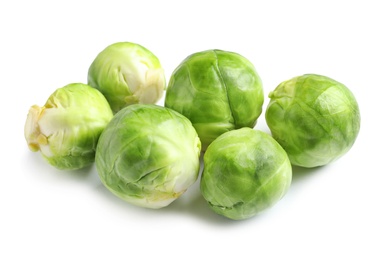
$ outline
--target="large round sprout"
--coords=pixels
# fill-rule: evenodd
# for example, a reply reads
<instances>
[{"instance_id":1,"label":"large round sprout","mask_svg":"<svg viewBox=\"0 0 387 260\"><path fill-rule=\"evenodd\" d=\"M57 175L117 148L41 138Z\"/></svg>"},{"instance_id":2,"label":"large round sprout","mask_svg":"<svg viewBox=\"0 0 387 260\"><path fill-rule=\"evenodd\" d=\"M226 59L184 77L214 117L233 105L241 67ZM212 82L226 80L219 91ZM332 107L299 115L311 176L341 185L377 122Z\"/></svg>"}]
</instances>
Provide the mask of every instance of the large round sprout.
<instances>
[{"instance_id":1,"label":"large round sprout","mask_svg":"<svg viewBox=\"0 0 387 260\"><path fill-rule=\"evenodd\" d=\"M45 105L42 107L35 105L30 108L25 125L25 137L29 148L33 151L40 151L43 156L50 164L59 169L75 169L82 168L94 162L97 143L100 135L102 131L114 115L113 114L107 101L103 95L97 90L87 85L79 83L74 83L58 89L49 97Z\"/></svg>"},{"instance_id":2,"label":"large round sprout","mask_svg":"<svg viewBox=\"0 0 387 260\"><path fill-rule=\"evenodd\" d=\"M233 130L223 134L210 144L204 155L204 168L200 184L201 192L211 208L217 213L231 219L247 219L272 206L282 198L286 193L291 183L292 175L291 165L286 153L280 145L269 135L263 132L249 128L242 128L237 130Z\"/></svg>"},{"instance_id":3,"label":"large round sprout","mask_svg":"<svg viewBox=\"0 0 387 260\"><path fill-rule=\"evenodd\" d=\"M102 183L115 195L135 205L150 208L160 208L168 205L182 194L197 180L199 169L199 159L201 143L190 121L179 113L167 108L149 104L137 104L126 107L117 113L101 135L96 152L96 166Z\"/></svg>"},{"instance_id":4,"label":"large round sprout","mask_svg":"<svg viewBox=\"0 0 387 260\"><path fill-rule=\"evenodd\" d=\"M129 42L118 42L110 45L100 52L90 66L88 72L88 84L100 90L105 96L110 104L113 111L115 113L124 107L131 104L142 103L146 104L151 103L156 103L162 96L166 85L164 72L158 59L152 52L140 45Z\"/></svg>"},{"instance_id":5,"label":"large round sprout","mask_svg":"<svg viewBox=\"0 0 387 260\"><path fill-rule=\"evenodd\" d=\"M175 110L189 118L193 125L197 131L202 143L203 151L216 138L223 133L235 129L243 127L253 127L262 111L263 100L264 100L261 80L252 63L242 56L236 53L219 50L208 50L190 55L174 70L167 88L165 102L165 106Z\"/></svg>"},{"instance_id":6,"label":"large round sprout","mask_svg":"<svg viewBox=\"0 0 387 260\"><path fill-rule=\"evenodd\" d=\"M335 160L345 154L352 147L358 134L360 126L360 114L358 105L354 96L348 88L342 84L330 78L324 76L312 74L308 74L292 78L283 82L272 92L268 95L271 99L266 112L266 120L274 138L281 144L288 154L292 164L305 167L313 167L325 165Z\"/></svg>"}]
</instances>

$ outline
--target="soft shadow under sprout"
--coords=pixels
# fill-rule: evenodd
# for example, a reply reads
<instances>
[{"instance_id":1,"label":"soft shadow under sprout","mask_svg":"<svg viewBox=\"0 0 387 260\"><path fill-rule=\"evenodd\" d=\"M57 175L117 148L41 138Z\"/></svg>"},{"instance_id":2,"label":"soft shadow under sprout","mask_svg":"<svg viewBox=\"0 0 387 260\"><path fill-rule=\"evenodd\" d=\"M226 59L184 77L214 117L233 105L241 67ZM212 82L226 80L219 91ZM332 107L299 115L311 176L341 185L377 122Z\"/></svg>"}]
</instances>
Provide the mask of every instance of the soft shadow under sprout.
<instances>
[{"instance_id":1,"label":"soft shadow under sprout","mask_svg":"<svg viewBox=\"0 0 387 260\"><path fill-rule=\"evenodd\" d=\"M292 168L293 175L292 176L292 182L294 183L303 181L309 178L315 174L316 174L326 167L327 166L323 166L311 168L307 168L293 165Z\"/></svg>"}]
</instances>

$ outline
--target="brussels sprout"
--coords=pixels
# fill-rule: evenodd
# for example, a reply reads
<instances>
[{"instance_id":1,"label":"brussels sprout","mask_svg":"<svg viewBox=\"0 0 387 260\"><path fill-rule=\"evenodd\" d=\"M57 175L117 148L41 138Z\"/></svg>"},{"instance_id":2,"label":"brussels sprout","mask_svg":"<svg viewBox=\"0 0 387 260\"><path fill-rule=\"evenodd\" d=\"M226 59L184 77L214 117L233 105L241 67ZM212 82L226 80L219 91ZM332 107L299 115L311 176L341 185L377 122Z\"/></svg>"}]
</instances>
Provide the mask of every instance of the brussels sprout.
<instances>
[{"instance_id":1,"label":"brussels sprout","mask_svg":"<svg viewBox=\"0 0 387 260\"><path fill-rule=\"evenodd\" d=\"M266 112L266 120L273 136L282 146L287 152L292 164L308 168L325 165L335 160L343 155L350 150L356 139L360 128L360 114L358 105L354 96L348 88L342 84L330 78L324 76L312 74L306 74L283 82L273 91L269 94L270 100Z\"/></svg>"},{"instance_id":2,"label":"brussels sprout","mask_svg":"<svg viewBox=\"0 0 387 260\"><path fill-rule=\"evenodd\" d=\"M59 169L77 169L82 168L94 162L97 143L99 137L102 131L113 116L113 114L107 101L103 95L97 90L85 84L79 83L73 83L58 89L49 97L45 105L41 107L34 105L30 108L25 125L25 138L30 149L35 152L40 151L44 158L53 166Z\"/></svg>"},{"instance_id":3,"label":"brussels sprout","mask_svg":"<svg viewBox=\"0 0 387 260\"><path fill-rule=\"evenodd\" d=\"M223 134L210 144L204 155L204 168L201 179L200 188L203 196L207 201L212 210L219 214L231 219L238 220L249 218L272 206L282 198L286 193L291 183L292 175L292 170L290 162L286 153L280 145L269 135L261 131L245 127L240 129L227 132Z\"/></svg>"},{"instance_id":4,"label":"brussels sprout","mask_svg":"<svg viewBox=\"0 0 387 260\"><path fill-rule=\"evenodd\" d=\"M159 208L167 206L181 195L197 180L199 169L199 160L201 144L196 132L189 120L180 114L168 108L150 104L136 104L126 107L118 112L102 133L97 147L96 158L97 170L102 183L114 194L125 201L138 206L149 208Z\"/></svg>"},{"instance_id":5,"label":"brussels sprout","mask_svg":"<svg viewBox=\"0 0 387 260\"><path fill-rule=\"evenodd\" d=\"M166 91L165 106L171 108L187 117L193 124L201 140L203 152L213 140L223 133L231 130L246 127L254 127L258 118L262 111L262 107L264 99L261 80L254 67L247 59L236 53L219 50L210 50L196 53L187 57L173 72Z\"/></svg>"},{"instance_id":6,"label":"brussels sprout","mask_svg":"<svg viewBox=\"0 0 387 260\"><path fill-rule=\"evenodd\" d=\"M89 68L88 73L88 84L98 89L104 94L110 105L114 113L128 105L139 103L156 103L162 96L166 85L164 72L157 57L152 52L140 45L129 42L117 42L107 47L99 53Z\"/></svg>"}]
</instances>

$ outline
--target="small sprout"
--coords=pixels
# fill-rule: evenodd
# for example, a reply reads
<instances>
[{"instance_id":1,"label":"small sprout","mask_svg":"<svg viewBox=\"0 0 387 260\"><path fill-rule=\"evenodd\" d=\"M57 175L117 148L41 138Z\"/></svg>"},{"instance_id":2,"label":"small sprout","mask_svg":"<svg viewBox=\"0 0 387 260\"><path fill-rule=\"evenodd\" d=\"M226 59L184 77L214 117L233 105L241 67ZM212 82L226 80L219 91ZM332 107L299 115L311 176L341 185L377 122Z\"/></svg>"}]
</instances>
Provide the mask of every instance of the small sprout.
<instances>
[{"instance_id":1,"label":"small sprout","mask_svg":"<svg viewBox=\"0 0 387 260\"><path fill-rule=\"evenodd\" d=\"M27 144L31 151L36 152L40 151L43 156L50 164L59 169L77 169L82 168L94 162L94 157L98 139L102 131L113 116L112 112L108 103L104 96L97 90L87 85L79 83L74 83L58 89L49 97L46 103L43 107L36 105L31 106L26 120L24 132Z\"/></svg>"},{"instance_id":2,"label":"small sprout","mask_svg":"<svg viewBox=\"0 0 387 260\"><path fill-rule=\"evenodd\" d=\"M269 135L264 132L245 127L237 130L233 130L223 134L210 144L204 155L204 169L202 174L200 186L202 195L207 201L213 211L230 219L239 220L250 218L256 215L262 211L271 207L281 199L286 193L291 183L292 175L292 170L290 162L286 153L280 145Z\"/></svg>"},{"instance_id":3,"label":"small sprout","mask_svg":"<svg viewBox=\"0 0 387 260\"><path fill-rule=\"evenodd\" d=\"M114 113L129 105L140 103L145 104L154 104L161 99L166 86L164 71L157 57L149 50L138 44L127 42L118 42L108 46L98 54L90 66L88 72L88 84L102 92L108 101Z\"/></svg>"},{"instance_id":4,"label":"small sprout","mask_svg":"<svg viewBox=\"0 0 387 260\"><path fill-rule=\"evenodd\" d=\"M152 208L163 208L179 197L197 180L200 166L199 160L201 144L197 134L190 121L179 113L167 108L150 104L136 104L124 108L117 113L102 133L97 147L96 158L97 171L102 182L110 191L118 197L130 203L141 207Z\"/></svg>"},{"instance_id":5,"label":"small sprout","mask_svg":"<svg viewBox=\"0 0 387 260\"><path fill-rule=\"evenodd\" d=\"M208 146L208 145L220 135L228 131L244 127L254 127L261 112L264 99L262 84L261 80L252 63L244 57L236 53L219 50L210 50L196 53L187 57L173 72L166 91L165 103L165 107L171 108L187 117L192 123L201 139L203 152Z\"/></svg>"},{"instance_id":6,"label":"small sprout","mask_svg":"<svg viewBox=\"0 0 387 260\"><path fill-rule=\"evenodd\" d=\"M324 76L312 74L306 74L283 82L273 91L269 94L270 100L266 112L266 122L273 136L282 146L287 152L291 162L294 165L311 168L325 165L339 158L349 151L356 139L360 128L360 114L358 105L354 96L346 86L330 78Z\"/></svg>"}]
</instances>

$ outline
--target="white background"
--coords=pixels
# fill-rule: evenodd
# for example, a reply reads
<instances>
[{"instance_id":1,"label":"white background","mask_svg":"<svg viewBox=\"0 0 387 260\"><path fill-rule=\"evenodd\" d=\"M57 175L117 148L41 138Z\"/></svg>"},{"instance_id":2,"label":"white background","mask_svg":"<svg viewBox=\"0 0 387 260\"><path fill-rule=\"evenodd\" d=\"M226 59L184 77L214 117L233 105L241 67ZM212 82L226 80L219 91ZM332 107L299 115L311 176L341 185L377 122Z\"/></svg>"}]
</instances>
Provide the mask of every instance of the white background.
<instances>
[{"instance_id":1,"label":"white background","mask_svg":"<svg viewBox=\"0 0 387 260\"><path fill-rule=\"evenodd\" d=\"M0 2L1 141L0 218L0 259L257 259L386 259L387 225L386 115L387 73L386 9L382 1L212 1L208 0L184 1L15 1ZM263 81L266 96L282 81L306 73L316 73L331 77L347 85L357 97L362 116L361 131L353 148L341 159L327 166L312 170L295 169L293 183L287 195L272 208L253 218L243 221L231 221L212 212L200 195L198 182L182 197L164 209L152 210L135 207L115 197L102 186L94 166L78 171L59 171L47 164L39 154L29 151L24 138L23 129L29 107L34 104L43 105L50 94L57 88L73 82L86 82L88 67L97 54L108 45L118 41L129 41L141 44L158 56L165 70L167 81L176 66L188 55L198 51L216 48L240 53L254 64ZM263 115L255 128L267 131Z\"/></svg>"}]
</instances>

